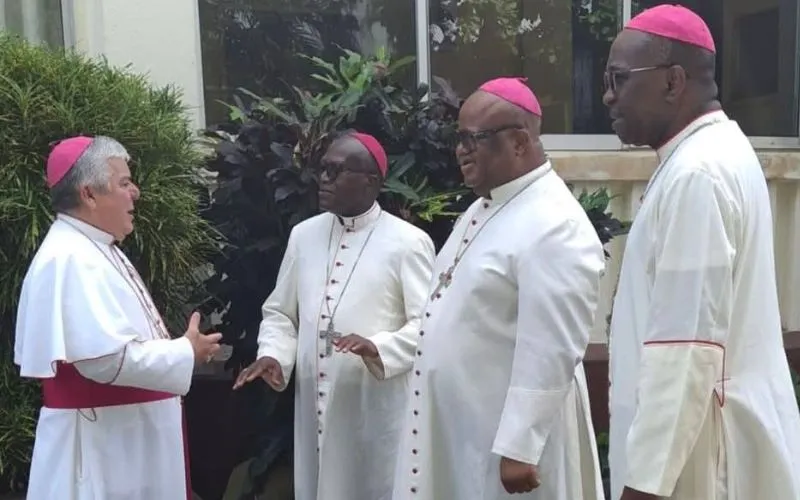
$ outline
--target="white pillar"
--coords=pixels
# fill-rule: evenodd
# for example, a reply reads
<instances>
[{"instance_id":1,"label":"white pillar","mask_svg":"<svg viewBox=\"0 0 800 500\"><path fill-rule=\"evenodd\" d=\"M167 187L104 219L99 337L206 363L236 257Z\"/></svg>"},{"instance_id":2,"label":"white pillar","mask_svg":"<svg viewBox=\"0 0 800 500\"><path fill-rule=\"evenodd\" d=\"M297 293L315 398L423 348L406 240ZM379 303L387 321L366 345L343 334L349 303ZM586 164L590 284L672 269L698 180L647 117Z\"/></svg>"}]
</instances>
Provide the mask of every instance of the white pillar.
<instances>
[{"instance_id":1,"label":"white pillar","mask_svg":"<svg viewBox=\"0 0 800 500\"><path fill-rule=\"evenodd\" d=\"M173 85L182 90L184 103L188 109L191 126L199 130L205 126L204 101L198 6L197 0L62 0L71 4L63 10L65 16L73 16L72 20L64 18L64 24L72 29L70 41L76 49L92 57L104 56L112 65L121 67L130 65L131 70L148 76L153 83L158 86Z\"/></svg>"},{"instance_id":2,"label":"white pillar","mask_svg":"<svg viewBox=\"0 0 800 500\"><path fill-rule=\"evenodd\" d=\"M421 84L430 84L431 79L430 75L429 26L429 0L415 0L416 33L417 65L418 82Z\"/></svg>"},{"instance_id":3,"label":"white pillar","mask_svg":"<svg viewBox=\"0 0 800 500\"><path fill-rule=\"evenodd\" d=\"M41 25L42 7L40 2L30 0L22 2L22 10L23 36L30 42L34 44L39 44L42 40Z\"/></svg>"}]
</instances>

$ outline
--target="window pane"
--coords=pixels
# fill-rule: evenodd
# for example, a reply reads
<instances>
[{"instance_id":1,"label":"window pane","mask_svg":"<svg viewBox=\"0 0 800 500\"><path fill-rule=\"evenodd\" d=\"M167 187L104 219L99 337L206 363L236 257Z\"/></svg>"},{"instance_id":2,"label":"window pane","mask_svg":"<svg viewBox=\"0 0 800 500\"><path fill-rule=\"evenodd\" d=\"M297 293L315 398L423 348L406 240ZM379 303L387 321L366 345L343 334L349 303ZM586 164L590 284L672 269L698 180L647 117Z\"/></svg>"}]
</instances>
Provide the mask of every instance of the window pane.
<instances>
[{"instance_id":1,"label":"window pane","mask_svg":"<svg viewBox=\"0 0 800 500\"><path fill-rule=\"evenodd\" d=\"M717 50L717 64L716 73L722 103L727 113L739 123L745 133L750 136L794 137L798 135L798 91L800 84L798 77L798 7L800 0L687 0L671 2L691 8L706 21L713 35ZM662 1L634 0L633 15Z\"/></svg>"},{"instance_id":2,"label":"window pane","mask_svg":"<svg viewBox=\"0 0 800 500\"><path fill-rule=\"evenodd\" d=\"M23 36L28 40L35 43L43 42L52 46L60 47L64 46L64 38L61 5L61 0L0 0L0 28L15 34Z\"/></svg>"},{"instance_id":3,"label":"window pane","mask_svg":"<svg viewBox=\"0 0 800 500\"><path fill-rule=\"evenodd\" d=\"M602 102L604 70L611 42L618 31L622 4L615 0L430 0L432 74L449 80L459 94L464 98L484 81L499 76L525 76L543 106L543 134L612 134L608 113Z\"/></svg>"},{"instance_id":4,"label":"window pane","mask_svg":"<svg viewBox=\"0 0 800 500\"><path fill-rule=\"evenodd\" d=\"M226 120L228 112L217 100L231 103L236 88L243 87L260 95L289 96L289 85L307 87L316 83L309 78L311 66L297 55L304 54L331 60L339 54L337 46L365 54L373 54L377 49L386 48L395 58L416 54L414 2L409 0L198 0L207 122L211 124ZM416 74L414 65L409 65L403 83L416 84Z\"/></svg>"}]
</instances>

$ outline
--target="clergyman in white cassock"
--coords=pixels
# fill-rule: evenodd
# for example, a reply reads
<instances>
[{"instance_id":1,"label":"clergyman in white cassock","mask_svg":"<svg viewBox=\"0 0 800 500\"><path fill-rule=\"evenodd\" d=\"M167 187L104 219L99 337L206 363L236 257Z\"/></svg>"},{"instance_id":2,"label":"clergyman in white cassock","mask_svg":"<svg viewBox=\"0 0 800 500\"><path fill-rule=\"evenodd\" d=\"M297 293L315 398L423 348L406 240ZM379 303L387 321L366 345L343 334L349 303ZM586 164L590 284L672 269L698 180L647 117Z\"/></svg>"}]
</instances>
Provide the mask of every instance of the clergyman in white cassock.
<instances>
[{"instance_id":1,"label":"clergyman in white cassock","mask_svg":"<svg viewBox=\"0 0 800 500\"><path fill-rule=\"evenodd\" d=\"M373 137L351 132L334 141L322 160L320 204L327 212L300 223L292 230L274 290L264 304L258 343L258 360L240 374L237 386L262 375L275 389L283 391L294 369L295 378L295 499L302 500L386 500L390 498L401 421L407 394L408 376L413 360L435 252L432 241L422 230L388 213L375 202L387 167L385 152Z\"/></svg>"},{"instance_id":2,"label":"clergyman in white cassock","mask_svg":"<svg viewBox=\"0 0 800 500\"><path fill-rule=\"evenodd\" d=\"M47 180L57 217L36 253L23 282L16 323L15 358L22 376L42 380L43 404L37 425L27 500L179 500L191 497L180 395L189 391L196 359L206 361L217 351L220 334L204 336L197 331L199 316L195 314L184 337L171 339L139 275L117 245L133 230L133 207L140 194L130 177L127 152L118 142L106 137L73 137L56 144L47 161Z\"/></svg>"},{"instance_id":3,"label":"clergyman in white cassock","mask_svg":"<svg viewBox=\"0 0 800 500\"><path fill-rule=\"evenodd\" d=\"M703 20L687 9L666 4L644 12L630 22L613 43L609 60L609 89L605 95L619 136L627 144L647 145L655 149L660 163L647 187L628 237L611 321L610 356L610 461L612 500L697 500L800 499L800 418L782 340L775 271L771 206L764 174L752 146L736 122L728 118L717 100L714 79L714 41ZM650 79L616 79L613 68L657 67L667 62L673 67Z\"/></svg>"},{"instance_id":4,"label":"clergyman in white cassock","mask_svg":"<svg viewBox=\"0 0 800 500\"><path fill-rule=\"evenodd\" d=\"M501 78L486 83L464 103L459 116L460 138L457 153L466 184L480 196L461 217L435 261L433 282L421 329L394 488L394 500L498 500L516 498L524 500L597 500L603 497L596 447L582 362L594 318L604 260L602 245L587 215L545 156L539 137L541 109L533 93L519 79Z\"/></svg>"}]
</instances>

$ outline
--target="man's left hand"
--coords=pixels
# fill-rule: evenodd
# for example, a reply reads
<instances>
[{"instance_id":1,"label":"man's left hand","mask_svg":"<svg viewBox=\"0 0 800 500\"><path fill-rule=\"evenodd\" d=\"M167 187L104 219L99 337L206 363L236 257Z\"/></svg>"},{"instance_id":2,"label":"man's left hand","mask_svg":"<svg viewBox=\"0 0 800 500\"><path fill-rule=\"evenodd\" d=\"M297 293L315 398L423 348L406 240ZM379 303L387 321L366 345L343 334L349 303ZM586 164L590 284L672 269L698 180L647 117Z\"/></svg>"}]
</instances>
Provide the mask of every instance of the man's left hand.
<instances>
[{"instance_id":1,"label":"man's left hand","mask_svg":"<svg viewBox=\"0 0 800 500\"><path fill-rule=\"evenodd\" d=\"M500 470L501 481L506 491L510 494L531 492L541 484L536 466L504 457L501 457Z\"/></svg>"},{"instance_id":2,"label":"man's left hand","mask_svg":"<svg viewBox=\"0 0 800 500\"><path fill-rule=\"evenodd\" d=\"M379 353L374 343L365 338L355 334L351 334L335 340L333 342L337 352L349 352L363 357L372 358L379 357Z\"/></svg>"},{"instance_id":3,"label":"man's left hand","mask_svg":"<svg viewBox=\"0 0 800 500\"><path fill-rule=\"evenodd\" d=\"M645 493L625 487L622 495L620 500L659 500L659 497L651 494Z\"/></svg>"}]
</instances>

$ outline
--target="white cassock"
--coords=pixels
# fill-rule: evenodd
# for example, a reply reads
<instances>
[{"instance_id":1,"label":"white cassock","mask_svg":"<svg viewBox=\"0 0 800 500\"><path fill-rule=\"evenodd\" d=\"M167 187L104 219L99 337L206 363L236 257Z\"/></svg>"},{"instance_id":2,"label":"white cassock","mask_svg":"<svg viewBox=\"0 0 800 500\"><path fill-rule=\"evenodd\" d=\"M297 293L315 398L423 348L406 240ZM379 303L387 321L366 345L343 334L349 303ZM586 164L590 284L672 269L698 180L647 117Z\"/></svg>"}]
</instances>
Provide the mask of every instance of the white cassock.
<instances>
[{"instance_id":1,"label":"white cassock","mask_svg":"<svg viewBox=\"0 0 800 500\"><path fill-rule=\"evenodd\" d=\"M127 258L113 243L113 236L71 217L59 214L33 259L23 283L16 324L15 361L21 368L21 376L42 380L44 402L37 425L27 500L180 500L188 498L181 400L178 396L189 391L194 367L194 351L188 339L159 338L167 334L150 297Z\"/></svg>"},{"instance_id":2,"label":"white cassock","mask_svg":"<svg viewBox=\"0 0 800 500\"><path fill-rule=\"evenodd\" d=\"M263 320L260 327L258 358L270 356L281 362L285 383L295 370L295 499L300 500L388 500L390 496L402 415L407 395L408 373L412 364L435 251L432 241L423 231L385 212L376 203L366 214L352 218L341 218L329 213L318 215L297 225L292 231L274 290L263 305ZM322 332L328 329L332 312L335 330L343 336L353 333L370 339L377 347L381 358L368 361L351 353L326 352L327 341Z\"/></svg>"},{"instance_id":3,"label":"white cassock","mask_svg":"<svg viewBox=\"0 0 800 500\"><path fill-rule=\"evenodd\" d=\"M436 260L434 276L444 275L461 249L466 248L448 287L437 291L439 279L434 280L424 318L413 373L394 490L394 500L597 500L603 495L587 389L582 363L595 313L604 259L602 246L585 212L548 162L528 174L491 191L491 199L479 199L462 216ZM542 483L533 493L507 495L500 480L500 456L538 465Z\"/></svg>"},{"instance_id":4,"label":"white cassock","mask_svg":"<svg viewBox=\"0 0 800 500\"><path fill-rule=\"evenodd\" d=\"M783 346L776 285L771 207L763 171L747 137L721 110L700 117L657 151L662 164L651 180L627 240L611 325L610 465L612 474L612 500L618 500L625 484L640 491L676 500L794 500L800 498L800 419Z\"/></svg>"}]
</instances>

